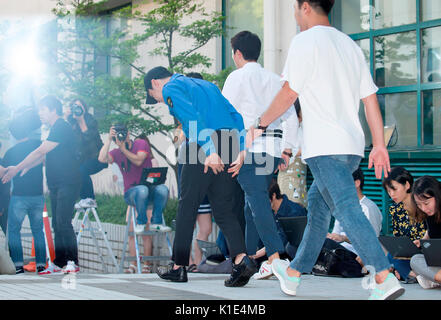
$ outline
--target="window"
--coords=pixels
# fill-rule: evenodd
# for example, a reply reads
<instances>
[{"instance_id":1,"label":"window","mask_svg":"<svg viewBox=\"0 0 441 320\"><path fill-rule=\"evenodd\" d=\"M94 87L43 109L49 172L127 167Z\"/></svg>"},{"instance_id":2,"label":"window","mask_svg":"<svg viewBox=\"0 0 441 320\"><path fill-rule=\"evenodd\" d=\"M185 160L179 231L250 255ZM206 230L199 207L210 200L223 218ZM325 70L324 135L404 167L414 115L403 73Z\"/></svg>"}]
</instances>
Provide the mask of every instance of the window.
<instances>
[{"instance_id":1,"label":"window","mask_svg":"<svg viewBox=\"0 0 441 320\"><path fill-rule=\"evenodd\" d=\"M259 63L263 64L263 44L264 40L263 35L264 31L263 22L263 0L223 0L224 14L226 17L226 31L227 35L224 39L223 52L223 68L234 67L234 62L232 58L232 50L230 40L234 35L241 31L247 30L258 35L262 43L262 51L259 59Z\"/></svg>"},{"instance_id":2,"label":"window","mask_svg":"<svg viewBox=\"0 0 441 320\"><path fill-rule=\"evenodd\" d=\"M346 33L359 44L365 55L376 83L379 88L378 96L385 125L396 124L398 132L398 141L394 148L395 150L428 149L441 146L441 1L437 0L336 0L331 16L331 23L340 30ZM365 132L367 146L371 146L371 139L368 126L364 117L364 111L360 109L360 119Z\"/></svg>"}]
</instances>

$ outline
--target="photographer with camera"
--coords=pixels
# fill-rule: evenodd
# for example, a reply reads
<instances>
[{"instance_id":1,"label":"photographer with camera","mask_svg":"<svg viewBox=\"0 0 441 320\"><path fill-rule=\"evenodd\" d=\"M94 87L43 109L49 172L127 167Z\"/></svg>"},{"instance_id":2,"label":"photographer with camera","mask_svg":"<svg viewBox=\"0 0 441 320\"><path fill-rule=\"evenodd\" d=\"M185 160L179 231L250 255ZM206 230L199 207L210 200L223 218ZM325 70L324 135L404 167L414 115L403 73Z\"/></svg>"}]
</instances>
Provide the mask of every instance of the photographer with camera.
<instances>
[{"instance_id":1,"label":"photographer with camera","mask_svg":"<svg viewBox=\"0 0 441 320\"><path fill-rule=\"evenodd\" d=\"M103 144L98 129L98 124L95 118L88 112L87 105L80 99L75 99L71 104L66 114L68 122L72 125L75 134L77 135L80 142L80 164L81 180L80 201L75 205L76 209L81 208L96 207L95 197L92 180L90 176L97 173L106 168L109 165L101 163L98 159L99 152Z\"/></svg>"},{"instance_id":2,"label":"photographer with camera","mask_svg":"<svg viewBox=\"0 0 441 320\"><path fill-rule=\"evenodd\" d=\"M116 163L119 167L123 176L124 186L124 198L127 204L135 207L138 214L135 229L135 233L142 233L147 223L147 209L149 201L153 201L153 212L150 226L150 230L166 232L171 231L170 227L162 225L162 214L168 199L169 189L164 185L148 186L139 184L142 178L143 168L152 168L152 155L147 141L143 139L136 139L132 141L128 130L124 125L118 124L110 128L109 137L101 149L98 158L100 162L109 164ZM118 147L109 152L110 146L113 140Z\"/></svg>"}]
</instances>

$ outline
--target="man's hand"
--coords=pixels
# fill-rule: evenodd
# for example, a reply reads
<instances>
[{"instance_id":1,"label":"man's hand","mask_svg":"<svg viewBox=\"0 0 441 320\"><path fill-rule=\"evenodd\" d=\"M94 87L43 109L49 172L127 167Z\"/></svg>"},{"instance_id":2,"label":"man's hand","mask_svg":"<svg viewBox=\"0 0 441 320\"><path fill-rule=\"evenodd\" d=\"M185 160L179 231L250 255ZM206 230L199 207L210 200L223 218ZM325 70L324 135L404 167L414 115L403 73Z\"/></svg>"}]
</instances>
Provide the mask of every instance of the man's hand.
<instances>
[{"instance_id":1,"label":"man's hand","mask_svg":"<svg viewBox=\"0 0 441 320\"><path fill-rule=\"evenodd\" d=\"M340 243L346 241L346 237L345 236L334 233L330 234L329 235L328 233L327 238Z\"/></svg>"},{"instance_id":2,"label":"man's hand","mask_svg":"<svg viewBox=\"0 0 441 320\"><path fill-rule=\"evenodd\" d=\"M289 165L290 159L291 159L287 154L283 153L282 153L282 160L283 160L278 167L279 170L282 171L286 171ZM284 152L288 153L292 153L292 150L290 149L285 149Z\"/></svg>"},{"instance_id":3,"label":"man's hand","mask_svg":"<svg viewBox=\"0 0 441 320\"><path fill-rule=\"evenodd\" d=\"M210 167L216 175L224 170L224 163L223 163L221 158L220 157L217 153L212 153L211 155L206 158L205 163L204 173L206 174L208 172L208 168Z\"/></svg>"},{"instance_id":4,"label":"man's hand","mask_svg":"<svg viewBox=\"0 0 441 320\"><path fill-rule=\"evenodd\" d=\"M114 137L116 141L116 132L113 126L112 126L109 131L108 141L109 139L110 143L113 139Z\"/></svg>"},{"instance_id":5,"label":"man's hand","mask_svg":"<svg viewBox=\"0 0 441 320\"><path fill-rule=\"evenodd\" d=\"M385 146L381 146L379 147L373 147L369 157L369 164L368 168L371 169L373 165L375 168L375 174L377 179L381 179L383 171L384 171L384 177L386 178L388 177L388 173L391 171L389 155L387 150Z\"/></svg>"},{"instance_id":6,"label":"man's hand","mask_svg":"<svg viewBox=\"0 0 441 320\"><path fill-rule=\"evenodd\" d=\"M19 171L17 167L15 166L11 166L7 168L6 167L6 171L2 178L2 183L5 184L9 182L17 175Z\"/></svg>"},{"instance_id":7,"label":"man's hand","mask_svg":"<svg viewBox=\"0 0 441 320\"><path fill-rule=\"evenodd\" d=\"M233 174L232 177L234 177L238 175L241 168L244 162L246 155L246 150L244 150L240 152L236 160L231 164L229 170L228 168L228 173L232 173Z\"/></svg>"},{"instance_id":8,"label":"man's hand","mask_svg":"<svg viewBox=\"0 0 441 320\"><path fill-rule=\"evenodd\" d=\"M246 147L247 149L251 147L254 140L259 137L263 134L263 130L254 128L254 126L251 126L247 132L246 139Z\"/></svg>"},{"instance_id":9,"label":"man's hand","mask_svg":"<svg viewBox=\"0 0 441 320\"><path fill-rule=\"evenodd\" d=\"M420 240L416 240L412 242L416 245L414 246L417 246L419 249L421 247L421 243Z\"/></svg>"}]
</instances>

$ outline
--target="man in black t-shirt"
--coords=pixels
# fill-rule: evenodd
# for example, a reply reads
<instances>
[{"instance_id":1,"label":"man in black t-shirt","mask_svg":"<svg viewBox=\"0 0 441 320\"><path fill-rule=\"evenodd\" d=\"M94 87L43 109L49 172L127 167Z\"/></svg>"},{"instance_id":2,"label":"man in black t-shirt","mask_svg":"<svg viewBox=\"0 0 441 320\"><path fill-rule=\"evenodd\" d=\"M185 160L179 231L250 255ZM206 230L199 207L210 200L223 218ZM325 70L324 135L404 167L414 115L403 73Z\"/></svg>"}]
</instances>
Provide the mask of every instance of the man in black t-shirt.
<instances>
[{"instance_id":1,"label":"man in black t-shirt","mask_svg":"<svg viewBox=\"0 0 441 320\"><path fill-rule=\"evenodd\" d=\"M43 165L39 164L22 176L16 176L13 180L13 185L12 196L10 201L8 217L8 241L10 254L15 266L16 273L24 273L24 268L23 251L20 232L24 218L28 215L34 240L37 272L40 273L45 270L46 260L46 251L44 234L43 229L43 217L42 213L44 208L43 183ZM16 145L9 149L4 156L3 163L5 167L14 166L18 164L26 158L26 156L36 149L41 145L41 141L29 137L33 130L40 128L41 123L36 110L32 108L28 108L13 119L10 124L10 132L14 138L18 141Z\"/></svg>"},{"instance_id":2,"label":"man in black t-shirt","mask_svg":"<svg viewBox=\"0 0 441 320\"><path fill-rule=\"evenodd\" d=\"M62 117L62 103L53 96L47 96L38 103L38 110L41 122L50 127L49 137L41 145L16 166L8 167L2 181L7 183L21 171L25 173L31 168L40 163L46 158L46 172L47 182L50 193L52 213L52 223L55 235L55 261L43 274L48 274L60 272L62 266L65 273L75 273L79 271L78 262L78 251L75 233L71 222L74 211L74 205L79 195L80 183L80 175L78 157L78 143L75 138L72 128Z\"/></svg>"}]
</instances>

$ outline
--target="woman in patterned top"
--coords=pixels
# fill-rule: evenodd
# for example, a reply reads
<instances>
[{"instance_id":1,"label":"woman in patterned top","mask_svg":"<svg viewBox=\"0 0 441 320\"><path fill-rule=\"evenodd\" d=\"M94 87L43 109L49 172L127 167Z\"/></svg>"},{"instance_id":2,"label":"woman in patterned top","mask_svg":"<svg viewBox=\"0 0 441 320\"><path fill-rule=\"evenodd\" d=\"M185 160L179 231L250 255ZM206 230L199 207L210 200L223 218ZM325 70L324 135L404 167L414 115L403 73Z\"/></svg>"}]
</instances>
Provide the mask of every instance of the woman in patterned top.
<instances>
[{"instance_id":1,"label":"woman in patterned top","mask_svg":"<svg viewBox=\"0 0 441 320\"><path fill-rule=\"evenodd\" d=\"M414 179L408 171L402 167L394 167L391 171L388 177L383 180L383 186L393 201L395 202L389 209L389 213L392 218L393 235L396 237L408 237L413 241L418 240L424 236L426 231L425 222L418 222L413 218L417 209L412 197L411 192ZM411 270L410 261L406 260L395 260L388 252L388 259L394 266L397 278L408 283L415 283L416 279L415 275Z\"/></svg>"}]
</instances>

